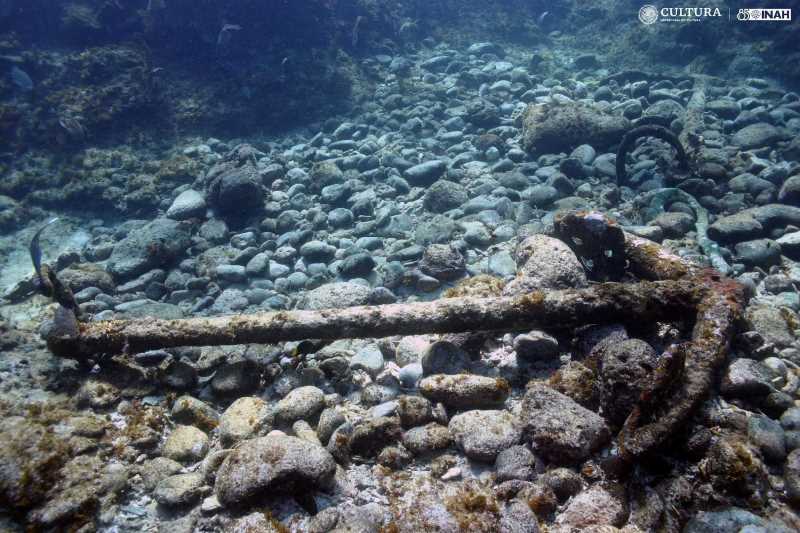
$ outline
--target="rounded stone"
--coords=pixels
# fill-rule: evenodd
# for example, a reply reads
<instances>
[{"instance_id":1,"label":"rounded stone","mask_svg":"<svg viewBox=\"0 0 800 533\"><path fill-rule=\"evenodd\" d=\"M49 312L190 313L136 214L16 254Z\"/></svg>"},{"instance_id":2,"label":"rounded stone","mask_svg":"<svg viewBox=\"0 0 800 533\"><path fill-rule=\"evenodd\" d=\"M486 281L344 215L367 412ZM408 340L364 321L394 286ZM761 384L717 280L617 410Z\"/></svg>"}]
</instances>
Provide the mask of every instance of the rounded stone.
<instances>
[{"instance_id":1,"label":"rounded stone","mask_svg":"<svg viewBox=\"0 0 800 533\"><path fill-rule=\"evenodd\" d=\"M521 439L522 433L511 413L505 411L485 410L472 410L457 415L452 418L448 426L455 442L469 458L492 463L500 452L518 443Z\"/></svg>"},{"instance_id":2,"label":"rounded stone","mask_svg":"<svg viewBox=\"0 0 800 533\"><path fill-rule=\"evenodd\" d=\"M191 463L199 461L203 459L208 451L209 440L207 435L201 430L193 426L178 425L170 434L165 441L161 452L164 457L183 463Z\"/></svg>"},{"instance_id":3,"label":"rounded stone","mask_svg":"<svg viewBox=\"0 0 800 533\"><path fill-rule=\"evenodd\" d=\"M319 388L312 386L303 386L293 390L277 403L275 410L275 418L278 423L289 425L298 420L310 420L320 413L325 406L324 393Z\"/></svg>"},{"instance_id":4,"label":"rounded stone","mask_svg":"<svg viewBox=\"0 0 800 533\"><path fill-rule=\"evenodd\" d=\"M218 470L216 477L215 493L221 504L227 507L245 504L273 491L277 491L284 494L290 490L313 490L327 486L332 480L336 470L336 463L328 451L320 445L287 435L276 433L267 436L248 440L243 442L229 454Z\"/></svg>"},{"instance_id":5,"label":"rounded stone","mask_svg":"<svg viewBox=\"0 0 800 533\"><path fill-rule=\"evenodd\" d=\"M228 447L232 446L238 442L265 434L270 430L274 419L274 415L266 402L256 397L242 397L233 402L222 414L220 418L219 429L220 440L224 446Z\"/></svg>"}]
</instances>

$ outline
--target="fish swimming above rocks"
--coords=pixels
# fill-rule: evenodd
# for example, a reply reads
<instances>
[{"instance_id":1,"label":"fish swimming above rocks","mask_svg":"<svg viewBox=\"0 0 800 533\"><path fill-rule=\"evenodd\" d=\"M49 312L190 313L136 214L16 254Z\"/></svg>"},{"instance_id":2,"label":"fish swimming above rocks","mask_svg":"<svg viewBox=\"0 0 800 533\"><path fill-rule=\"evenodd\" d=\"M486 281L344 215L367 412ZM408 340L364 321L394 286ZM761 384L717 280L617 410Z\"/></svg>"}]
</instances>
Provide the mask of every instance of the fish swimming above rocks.
<instances>
[{"instance_id":1,"label":"fish swimming above rocks","mask_svg":"<svg viewBox=\"0 0 800 533\"><path fill-rule=\"evenodd\" d=\"M36 276L34 280L34 284L40 293L54 300L62 307L72 311L76 319L82 319L83 313L79 307L70 288L60 281L55 271L46 265L42 265L42 256L40 242L40 236L45 229L60 219L57 217L49 220L38 229L30 242L29 249Z\"/></svg>"},{"instance_id":2,"label":"fish swimming above rocks","mask_svg":"<svg viewBox=\"0 0 800 533\"><path fill-rule=\"evenodd\" d=\"M10 76L13 83L22 90L27 92L32 91L34 87L34 83L32 79L26 72L15 65L11 68L10 72Z\"/></svg>"},{"instance_id":3,"label":"fish swimming above rocks","mask_svg":"<svg viewBox=\"0 0 800 533\"><path fill-rule=\"evenodd\" d=\"M40 290L45 287L46 283L42 274L41 265L41 261L42 255L40 243L40 237L42 233L46 228L59 220L60 218L56 217L49 220L38 229L31 240L29 247L31 258L37 278L36 279L39 286Z\"/></svg>"},{"instance_id":4,"label":"fish swimming above rocks","mask_svg":"<svg viewBox=\"0 0 800 533\"><path fill-rule=\"evenodd\" d=\"M217 38L217 46L222 47L226 46L230 43L232 35L231 32L243 30L241 26L234 24L225 24L220 31Z\"/></svg>"}]
</instances>

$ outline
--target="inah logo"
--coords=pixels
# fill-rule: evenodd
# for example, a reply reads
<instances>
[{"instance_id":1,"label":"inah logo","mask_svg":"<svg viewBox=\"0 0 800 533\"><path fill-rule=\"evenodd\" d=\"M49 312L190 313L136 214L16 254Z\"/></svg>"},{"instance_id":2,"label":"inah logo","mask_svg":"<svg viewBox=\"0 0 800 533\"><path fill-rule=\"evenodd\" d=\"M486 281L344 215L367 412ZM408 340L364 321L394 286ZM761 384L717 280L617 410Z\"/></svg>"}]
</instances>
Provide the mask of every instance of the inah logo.
<instances>
[{"instance_id":1,"label":"inah logo","mask_svg":"<svg viewBox=\"0 0 800 533\"><path fill-rule=\"evenodd\" d=\"M736 18L740 21L791 21L792 19L791 9L739 9Z\"/></svg>"},{"instance_id":2,"label":"inah logo","mask_svg":"<svg viewBox=\"0 0 800 533\"><path fill-rule=\"evenodd\" d=\"M643 23L648 25L652 24L656 22L658 18L658 11L656 7L652 5L643 5L640 9L638 14L639 20Z\"/></svg>"}]
</instances>

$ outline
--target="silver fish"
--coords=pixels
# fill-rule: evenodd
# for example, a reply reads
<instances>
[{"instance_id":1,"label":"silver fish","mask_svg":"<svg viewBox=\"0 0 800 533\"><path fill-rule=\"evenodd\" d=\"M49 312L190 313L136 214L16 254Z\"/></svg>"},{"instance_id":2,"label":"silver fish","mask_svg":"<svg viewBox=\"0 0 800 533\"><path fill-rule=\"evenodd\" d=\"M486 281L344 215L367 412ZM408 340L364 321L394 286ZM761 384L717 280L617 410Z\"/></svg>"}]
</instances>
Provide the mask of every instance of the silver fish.
<instances>
[{"instance_id":1,"label":"silver fish","mask_svg":"<svg viewBox=\"0 0 800 533\"><path fill-rule=\"evenodd\" d=\"M10 76L14 84L24 91L29 91L33 90L34 83L31 77L24 71L15 65L11 67Z\"/></svg>"},{"instance_id":2,"label":"silver fish","mask_svg":"<svg viewBox=\"0 0 800 533\"><path fill-rule=\"evenodd\" d=\"M541 26L545 19L549 14L549 11L543 11L539 16L537 20L538 25L540 25Z\"/></svg>"},{"instance_id":3,"label":"silver fish","mask_svg":"<svg viewBox=\"0 0 800 533\"><path fill-rule=\"evenodd\" d=\"M32 261L40 286L44 283L42 278L41 269L41 260L42 256L40 244L40 236L43 230L60 219L56 217L49 220L37 230L29 245L29 249Z\"/></svg>"},{"instance_id":4,"label":"silver fish","mask_svg":"<svg viewBox=\"0 0 800 533\"><path fill-rule=\"evenodd\" d=\"M243 28L241 26L233 24L225 24L220 31L218 35L217 42L217 46L226 46L230 41L232 36L231 32L235 31L239 31Z\"/></svg>"}]
</instances>

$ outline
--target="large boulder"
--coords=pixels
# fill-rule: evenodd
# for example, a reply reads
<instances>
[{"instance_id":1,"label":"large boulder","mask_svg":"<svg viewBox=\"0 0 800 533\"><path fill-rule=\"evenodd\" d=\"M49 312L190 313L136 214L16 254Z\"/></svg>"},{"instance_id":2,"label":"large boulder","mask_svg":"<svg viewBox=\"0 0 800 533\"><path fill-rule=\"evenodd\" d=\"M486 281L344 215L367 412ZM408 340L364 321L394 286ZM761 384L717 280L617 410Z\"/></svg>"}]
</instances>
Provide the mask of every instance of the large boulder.
<instances>
[{"instance_id":1,"label":"large boulder","mask_svg":"<svg viewBox=\"0 0 800 533\"><path fill-rule=\"evenodd\" d=\"M750 149L773 144L778 141L788 138L787 132L768 123L763 122L759 122L744 127L736 132L732 138L732 143L739 146L743 149Z\"/></svg>"},{"instance_id":2,"label":"large boulder","mask_svg":"<svg viewBox=\"0 0 800 533\"><path fill-rule=\"evenodd\" d=\"M568 152L582 144L589 144L597 149L606 149L619 142L624 134L630 127L629 121L623 117L609 114L597 108L581 105L557 105L529 104L522 116L522 141L524 149L533 154Z\"/></svg>"},{"instance_id":3,"label":"large boulder","mask_svg":"<svg viewBox=\"0 0 800 533\"><path fill-rule=\"evenodd\" d=\"M260 212L264 206L265 194L262 184L262 179L257 167L257 159L265 155L246 143L237 146L209 170L203 180L205 185L207 202L224 218L229 220L240 221Z\"/></svg>"},{"instance_id":4,"label":"large boulder","mask_svg":"<svg viewBox=\"0 0 800 533\"><path fill-rule=\"evenodd\" d=\"M312 310L332 308L341 308L359 305L367 305L371 291L368 286L352 282L337 282L323 285L306 293L302 299L299 308Z\"/></svg>"},{"instance_id":5,"label":"large boulder","mask_svg":"<svg viewBox=\"0 0 800 533\"><path fill-rule=\"evenodd\" d=\"M518 267L518 276L507 285L503 292L507 295L514 295L537 289L561 289L586 287L588 283L584 269L577 257L566 244L559 240L545 235L537 234L527 238L518 245L516 252L516 259Z\"/></svg>"},{"instance_id":6,"label":"large boulder","mask_svg":"<svg viewBox=\"0 0 800 533\"><path fill-rule=\"evenodd\" d=\"M440 402L449 407L465 409L483 409L502 405L510 393L510 387L507 381L501 378L493 378L469 374L458 374L454 375L436 374L422 379L419 384L420 393L428 399L434 402Z\"/></svg>"},{"instance_id":7,"label":"large boulder","mask_svg":"<svg viewBox=\"0 0 800 533\"><path fill-rule=\"evenodd\" d=\"M603 418L597 414L583 407L567 396L558 392L543 384L537 383L527 389L518 413L525 435L532 443L534 452L554 462L563 463L579 462L587 458L609 440L611 433Z\"/></svg>"},{"instance_id":8,"label":"large boulder","mask_svg":"<svg viewBox=\"0 0 800 533\"><path fill-rule=\"evenodd\" d=\"M218 470L216 479L215 492L220 503L226 506L240 505L272 492L283 494L291 490L313 490L327 486L332 480L336 470L336 463L328 451L320 445L294 437L281 434L272 434L264 437L244 441L230 453Z\"/></svg>"},{"instance_id":9,"label":"large boulder","mask_svg":"<svg viewBox=\"0 0 800 533\"><path fill-rule=\"evenodd\" d=\"M191 238L186 226L174 220L166 218L159 218L132 232L121 241L115 245L107 265L107 269L115 278L123 280L130 279L152 269L172 263L186 250L191 243Z\"/></svg>"},{"instance_id":10,"label":"large boulder","mask_svg":"<svg viewBox=\"0 0 800 533\"><path fill-rule=\"evenodd\" d=\"M465 272L466 266L465 258L457 248L451 245L443 244L431 244L426 248L419 265L420 271L441 281L450 281L458 278Z\"/></svg>"},{"instance_id":11,"label":"large boulder","mask_svg":"<svg viewBox=\"0 0 800 533\"><path fill-rule=\"evenodd\" d=\"M521 438L521 431L510 412L496 410L471 410L454 416L450 421L448 427L456 444L469 458L481 461L493 462L499 453L512 446L518 444Z\"/></svg>"}]
</instances>

